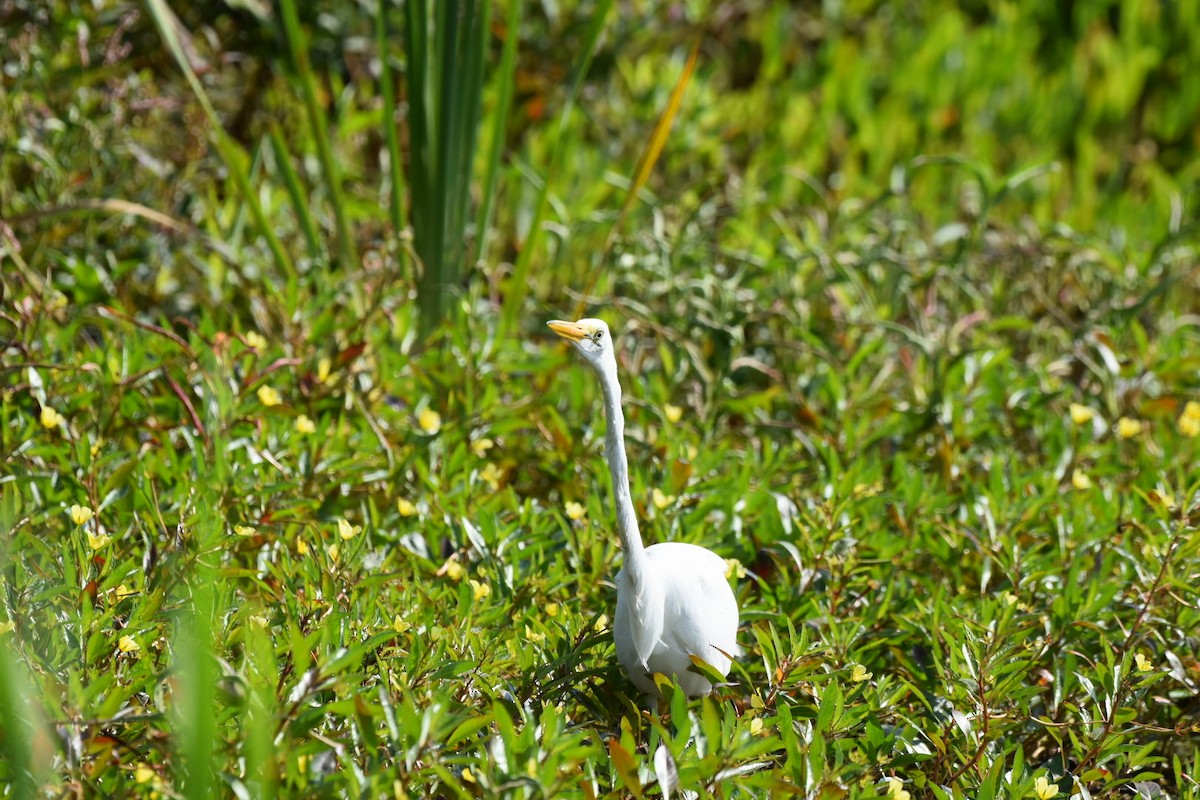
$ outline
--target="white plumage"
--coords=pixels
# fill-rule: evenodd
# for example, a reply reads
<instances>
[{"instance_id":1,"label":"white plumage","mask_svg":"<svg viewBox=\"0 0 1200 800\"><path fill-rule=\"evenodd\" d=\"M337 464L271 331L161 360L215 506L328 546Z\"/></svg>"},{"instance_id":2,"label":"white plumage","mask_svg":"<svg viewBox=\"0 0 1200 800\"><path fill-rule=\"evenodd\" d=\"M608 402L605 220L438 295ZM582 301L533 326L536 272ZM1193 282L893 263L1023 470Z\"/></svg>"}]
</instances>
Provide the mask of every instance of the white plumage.
<instances>
[{"instance_id":1,"label":"white plumage","mask_svg":"<svg viewBox=\"0 0 1200 800\"><path fill-rule=\"evenodd\" d=\"M737 651L736 636L739 614L736 600L726 578L726 562L715 553L697 545L669 542L643 547L630 494L620 387L612 339L607 324L597 319L583 319L576 322L550 321L550 329L573 344L598 375L603 390L607 420L606 453L612 479L618 531L626 560L616 580L618 598L614 621L614 635L618 660L634 686L654 699L660 696L652 676L657 672L674 678L689 696L701 696L712 690L710 681L691 669L691 656L698 656L725 676Z\"/></svg>"}]
</instances>

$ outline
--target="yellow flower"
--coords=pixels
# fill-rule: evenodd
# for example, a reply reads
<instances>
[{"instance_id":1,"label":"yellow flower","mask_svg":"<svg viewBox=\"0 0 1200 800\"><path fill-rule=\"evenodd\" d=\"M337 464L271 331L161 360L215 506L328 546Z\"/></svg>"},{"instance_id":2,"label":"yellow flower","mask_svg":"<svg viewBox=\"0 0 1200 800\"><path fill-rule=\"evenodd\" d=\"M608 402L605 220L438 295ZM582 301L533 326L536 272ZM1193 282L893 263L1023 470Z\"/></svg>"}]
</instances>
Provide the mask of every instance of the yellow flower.
<instances>
[{"instance_id":1,"label":"yellow flower","mask_svg":"<svg viewBox=\"0 0 1200 800\"><path fill-rule=\"evenodd\" d=\"M894 800L910 800L911 796L909 792L903 788L903 782L900 778L890 777L887 779L888 787L888 796Z\"/></svg>"},{"instance_id":2,"label":"yellow flower","mask_svg":"<svg viewBox=\"0 0 1200 800\"><path fill-rule=\"evenodd\" d=\"M300 537L296 542L295 547L297 554L301 556L307 556L310 551L307 541Z\"/></svg>"},{"instance_id":3,"label":"yellow flower","mask_svg":"<svg viewBox=\"0 0 1200 800\"><path fill-rule=\"evenodd\" d=\"M137 595L138 591L130 588L124 584L120 584L114 591L117 600L119 601L131 596Z\"/></svg>"},{"instance_id":4,"label":"yellow flower","mask_svg":"<svg viewBox=\"0 0 1200 800\"><path fill-rule=\"evenodd\" d=\"M267 349L268 343L264 336L255 331L251 331L244 334L243 339L246 345L251 348L261 351Z\"/></svg>"},{"instance_id":5,"label":"yellow flower","mask_svg":"<svg viewBox=\"0 0 1200 800\"><path fill-rule=\"evenodd\" d=\"M411 628L411 623L408 622L402 619L401 615L396 615L393 622L393 630L397 633L403 633Z\"/></svg>"},{"instance_id":6,"label":"yellow flower","mask_svg":"<svg viewBox=\"0 0 1200 800\"><path fill-rule=\"evenodd\" d=\"M65 418L56 411L53 407L47 406L43 406L40 413L40 422L42 426L48 429L53 429L58 427L65 422Z\"/></svg>"},{"instance_id":7,"label":"yellow flower","mask_svg":"<svg viewBox=\"0 0 1200 800\"><path fill-rule=\"evenodd\" d=\"M451 559L446 561L441 571L453 581L459 581L465 576L465 568L456 560Z\"/></svg>"},{"instance_id":8,"label":"yellow flower","mask_svg":"<svg viewBox=\"0 0 1200 800\"><path fill-rule=\"evenodd\" d=\"M1092 421L1095 416L1095 412L1092 408L1080 404L1072 403L1069 408L1069 412L1072 422L1077 425L1083 425Z\"/></svg>"},{"instance_id":9,"label":"yellow flower","mask_svg":"<svg viewBox=\"0 0 1200 800\"><path fill-rule=\"evenodd\" d=\"M323 356L318 360L317 369L317 379L319 383L328 384L331 373L332 363L331 357Z\"/></svg>"},{"instance_id":10,"label":"yellow flower","mask_svg":"<svg viewBox=\"0 0 1200 800\"><path fill-rule=\"evenodd\" d=\"M565 513L570 520L579 520L583 518L586 512L584 506L578 502L568 501L565 505Z\"/></svg>"},{"instance_id":11,"label":"yellow flower","mask_svg":"<svg viewBox=\"0 0 1200 800\"><path fill-rule=\"evenodd\" d=\"M500 481L503 476L503 472L492 463L488 462L480 473L480 477L495 491L499 488Z\"/></svg>"},{"instance_id":12,"label":"yellow flower","mask_svg":"<svg viewBox=\"0 0 1200 800\"><path fill-rule=\"evenodd\" d=\"M550 602L545 605L544 610L547 615L552 618L556 617L560 611L558 603Z\"/></svg>"},{"instance_id":13,"label":"yellow flower","mask_svg":"<svg viewBox=\"0 0 1200 800\"><path fill-rule=\"evenodd\" d=\"M343 541L348 541L356 536L362 530L361 526L353 525L343 518L338 520L337 526L339 535Z\"/></svg>"},{"instance_id":14,"label":"yellow flower","mask_svg":"<svg viewBox=\"0 0 1200 800\"><path fill-rule=\"evenodd\" d=\"M462 778L465 782L474 784L476 782L476 778L468 767L464 767L462 773Z\"/></svg>"},{"instance_id":15,"label":"yellow flower","mask_svg":"<svg viewBox=\"0 0 1200 800\"><path fill-rule=\"evenodd\" d=\"M534 643L542 642L545 638L545 634L534 631L527 623L524 627L525 637L526 640Z\"/></svg>"},{"instance_id":16,"label":"yellow flower","mask_svg":"<svg viewBox=\"0 0 1200 800\"><path fill-rule=\"evenodd\" d=\"M440 430L442 423L440 414L427 407L418 412L418 424L422 431L430 435L435 435Z\"/></svg>"},{"instance_id":17,"label":"yellow flower","mask_svg":"<svg viewBox=\"0 0 1200 800\"><path fill-rule=\"evenodd\" d=\"M1200 402L1194 401L1189 401L1185 406L1184 410L1178 420L1178 428L1181 434L1190 438L1194 438L1200 435Z\"/></svg>"},{"instance_id":18,"label":"yellow flower","mask_svg":"<svg viewBox=\"0 0 1200 800\"><path fill-rule=\"evenodd\" d=\"M410 501L404 498L399 498L397 502L397 506L399 514L404 517L408 517L415 516L418 512L416 505Z\"/></svg>"},{"instance_id":19,"label":"yellow flower","mask_svg":"<svg viewBox=\"0 0 1200 800\"><path fill-rule=\"evenodd\" d=\"M607 614L601 614L599 618L596 621L593 627L595 631L599 632L604 630L608 627L609 621Z\"/></svg>"},{"instance_id":20,"label":"yellow flower","mask_svg":"<svg viewBox=\"0 0 1200 800\"><path fill-rule=\"evenodd\" d=\"M668 404L664 405L664 415L667 421L672 424L678 423L682 417L683 411L681 407Z\"/></svg>"},{"instance_id":21,"label":"yellow flower","mask_svg":"<svg viewBox=\"0 0 1200 800\"><path fill-rule=\"evenodd\" d=\"M316 431L316 424L307 415L301 414L296 419L294 423L294 430L298 433L304 435L311 434Z\"/></svg>"},{"instance_id":22,"label":"yellow flower","mask_svg":"<svg viewBox=\"0 0 1200 800\"><path fill-rule=\"evenodd\" d=\"M125 635L120 637L118 644L118 650L123 653L135 652L141 649L139 643L131 636Z\"/></svg>"},{"instance_id":23,"label":"yellow flower","mask_svg":"<svg viewBox=\"0 0 1200 800\"><path fill-rule=\"evenodd\" d=\"M69 508L69 514L73 522L77 525L83 525L93 518L94 514L93 510L89 507L75 504Z\"/></svg>"},{"instance_id":24,"label":"yellow flower","mask_svg":"<svg viewBox=\"0 0 1200 800\"><path fill-rule=\"evenodd\" d=\"M279 393L272 387L268 385L262 385L256 392L259 401L263 406L270 407L276 406L282 403L282 399Z\"/></svg>"},{"instance_id":25,"label":"yellow flower","mask_svg":"<svg viewBox=\"0 0 1200 800\"><path fill-rule=\"evenodd\" d=\"M736 558L728 558L724 560L726 565L725 576L728 580L729 578L740 579L746 577L746 571L743 564Z\"/></svg>"},{"instance_id":26,"label":"yellow flower","mask_svg":"<svg viewBox=\"0 0 1200 800\"><path fill-rule=\"evenodd\" d=\"M666 495L660 488L654 487L652 494L652 501L655 507L661 510L668 507L674 503L676 498L672 495Z\"/></svg>"},{"instance_id":27,"label":"yellow flower","mask_svg":"<svg viewBox=\"0 0 1200 800\"><path fill-rule=\"evenodd\" d=\"M88 530L86 533L89 545L93 551L99 551L110 543L111 539L109 535L101 533L96 534Z\"/></svg>"},{"instance_id":28,"label":"yellow flower","mask_svg":"<svg viewBox=\"0 0 1200 800\"><path fill-rule=\"evenodd\" d=\"M1089 477L1083 470L1075 469L1072 474L1072 484L1075 489L1081 491L1091 488L1092 483Z\"/></svg>"},{"instance_id":29,"label":"yellow flower","mask_svg":"<svg viewBox=\"0 0 1200 800\"><path fill-rule=\"evenodd\" d=\"M1121 417L1117 423L1117 433L1120 438L1125 439L1130 439L1136 437L1142 432L1143 426L1141 421L1127 417Z\"/></svg>"},{"instance_id":30,"label":"yellow flower","mask_svg":"<svg viewBox=\"0 0 1200 800\"><path fill-rule=\"evenodd\" d=\"M1147 672L1154 669L1153 663L1141 652L1135 654L1135 661L1138 672Z\"/></svg>"},{"instance_id":31,"label":"yellow flower","mask_svg":"<svg viewBox=\"0 0 1200 800\"><path fill-rule=\"evenodd\" d=\"M1050 800L1058 795L1058 791L1057 786L1049 781L1046 776L1041 776L1036 779L1034 789L1034 796L1040 800Z\"/></svg>"},{"instance_id":32,"label":"yellow flower","mask_svg":"<svg viewBox=\"0 0 1200 800\"><path fill-rule=\"evenodd\" d=\"M234 526L234 532L240 536L251 536L256 534L257 532L255 527L239 524Z\"/></svg>"},{"instance_id":33,"label":"yellow flower","mask_svg":"<svg viewBox=\"0 0 1200 800\"><path fill-rule=\"evenodd\" d=\"M491 591L490 586L485 582L477 581L473 579L468 579L468 583L472 588L474 595L474 599L478 601L490 595Z\"/></svg>"},{"instance_id":34,"label":"yellow flower","mask_svg":"<svg viewBox=\"0 0 1200 800\"><path fill-rule=\"evenodd\" d=\"M762 719L758 717L756 717L751 720L750 727L750 733L753 735L758 735L762 733L764 727Z\"/></svg>"},{"instance_id":35,"label":"yellow flower","mask_svg":"<svg viewBox=\"0 0 1200 800\"><path fill-rule=\"evenodd\" d=\"M853 683L860 683L868 680L873 677L873 673L867 671L863 665L859 664L855 664L852 669L850 678Z\"/></svg>"},{"instance_id":36,"label":"yellow flower","mask_svg":"<svg viewBox=\"0 0 1200 800\"><path fill-rule=\"evenodd\" d=\"M340 556L340 548L339 544L335 542L327 547L327 554L331 562L335 564L338 563Z\"/></svg>"},{"instance_id":37,"label":"yellow flower","mask_svg":"<svg viewBox=\"0 0 1200 800\"><path fill-rule=\"evenodd\" d=\"M1005 592L1002 597L1006 604L1010 606L1016 605L1018 603L1019 599L1017 595L1011 592Z\"/></svg>"},{"instance_id":38,"label":"yellow flower","mask_svg":"<svg viewBox=\"0 0 1200 800\"><path fill-rule=\"evenodd\" d=\"M9 633L15 629L15 623L11 619L0 624L0 637L8 633Z\"/></svg>"},{"instance_id":39,"label":"yellow flower","mask_svg":"<svg viewBox=\"0 0 1200 800\"><path fill-rule=\"evenodd\" d=\"M155 770L145 765L141 765L136 768L134 772L135 783L142 784L152 781L156 776Z\"/></svg>"},{"instance_id":40,"label":"yellow flower","mask_svg":"<svg viewBox=\"0 0 1200 800\"><path fill-rule=\"evenodd\" d=\"M494 441L489 438L481 438L475 440L471 443L471 447L474 454L478 457L482 458L494 445Z\"/></svg>"}]
</instances>

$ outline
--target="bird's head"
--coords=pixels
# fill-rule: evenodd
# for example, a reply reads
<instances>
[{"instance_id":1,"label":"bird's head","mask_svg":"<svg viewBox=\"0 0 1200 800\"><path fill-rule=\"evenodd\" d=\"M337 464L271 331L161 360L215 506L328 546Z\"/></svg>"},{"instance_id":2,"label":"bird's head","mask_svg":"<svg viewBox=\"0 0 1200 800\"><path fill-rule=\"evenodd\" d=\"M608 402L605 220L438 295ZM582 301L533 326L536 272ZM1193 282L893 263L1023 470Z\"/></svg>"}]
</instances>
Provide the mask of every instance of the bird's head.
<instances>
[{"instance_id":1,"label":"bird's head","mask_svg":"<svg viewBox=\"0 0 1200 800\"><path fill-rule=\"evenodd\" d=\"M616 362L611 334L606 323L600 319L585 318L574 322L554 320L547 324L557 335L571 343L590 365L600 373L610 368L615 372Z\"/></svg>"}]
</instances>

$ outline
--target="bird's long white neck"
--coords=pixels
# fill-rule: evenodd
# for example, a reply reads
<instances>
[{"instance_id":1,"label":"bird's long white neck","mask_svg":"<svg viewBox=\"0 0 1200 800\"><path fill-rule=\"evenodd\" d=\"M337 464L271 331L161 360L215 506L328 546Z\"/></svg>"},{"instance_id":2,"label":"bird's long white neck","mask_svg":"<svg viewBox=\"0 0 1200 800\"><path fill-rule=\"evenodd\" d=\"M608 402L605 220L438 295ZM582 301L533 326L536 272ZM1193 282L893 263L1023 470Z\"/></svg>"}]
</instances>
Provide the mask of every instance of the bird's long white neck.
<instances>
[{"instance_id":1,"label":"bird's long white neck","mask_svg":"<svg viewBox=\"0 0 1200 800\"><path fill-rule=\"evenodd\" d=\"M645 562L645 553L631 497L628 469L628 463L624 439L624 419L621 405L622 393L614 361L601 374L601 384L603 391L607 423L606 442L606 453L611 475L616 511L617 528L624 551L624 570L636 586L640 582Z\"/></svg>"}]
</instances>

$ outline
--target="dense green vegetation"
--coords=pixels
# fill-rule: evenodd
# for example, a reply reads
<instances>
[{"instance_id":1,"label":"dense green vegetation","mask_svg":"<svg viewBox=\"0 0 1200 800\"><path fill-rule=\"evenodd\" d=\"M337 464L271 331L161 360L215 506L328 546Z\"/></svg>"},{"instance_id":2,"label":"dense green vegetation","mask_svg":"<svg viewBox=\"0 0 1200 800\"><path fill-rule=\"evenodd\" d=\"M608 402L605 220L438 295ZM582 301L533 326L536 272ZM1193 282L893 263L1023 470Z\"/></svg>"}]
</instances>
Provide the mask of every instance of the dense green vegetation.
<instances>
[{"instance_id":1,"label":"dense green vegetation","mask_svg":"<svg viewBox=\"0 0 1200 800\"><path fill-rule=\"evenodd\" d=\"M666 779L702 797L1199 797L1200 311L1196 190L1200 174L1200 9L1168 2L703 3L654 0L496 3L449 37L455 3L204 2L191 4L11 0L0 8L0 785L13 797L661 796ZM714 697L689 702L669 689L663 716L650 715L616 666L609 627L619 560L603 453L603 417L592 377L543 326L547 319L585 313L606 318L620 341L634 497L647 539L700 542L727 557L742 609L742 658ZM450 43L478 57L477 85L439 60ZM661 154L648 144L674 115Z\"/></svg>"}]
</instances>

